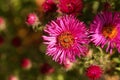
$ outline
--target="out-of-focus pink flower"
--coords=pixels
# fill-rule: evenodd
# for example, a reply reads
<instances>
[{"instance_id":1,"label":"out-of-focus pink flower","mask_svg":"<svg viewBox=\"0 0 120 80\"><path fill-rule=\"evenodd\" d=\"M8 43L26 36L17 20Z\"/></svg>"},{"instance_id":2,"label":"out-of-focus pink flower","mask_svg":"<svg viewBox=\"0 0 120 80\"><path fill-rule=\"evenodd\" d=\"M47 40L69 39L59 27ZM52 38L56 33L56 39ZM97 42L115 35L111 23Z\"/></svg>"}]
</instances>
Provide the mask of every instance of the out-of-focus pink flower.
<instances>
[{"instance_id":1,"label":"out-of-focus pink flower","mask_svg":"<svg viewBox=\"0 0 120 80\"><path fill-rule=\"evenodd\" d=\"M6 23L4 18L2 17L0 17L0 31L4 31L6 28Z\"/></svg>"},{"instance_id":2,"label":"out-of-focus pink flower","mask_svg":"<svg viewBox=\"0 0 120 80\"><path fill-rule=\"evenodd\" d=\"M52 0L45 0L45 1L42 5L44 13L45 12L55 12L57 9L57 7L54 1Z\"/></svg>"},{"instance_id":3,"label":"out-of-focus pink flower","mask_svg":"<svg viewBox=\"0 0 120 80\"><path fill-rule=\"evenodd\" d=\"M1 16L0 19L0 25L4 23L4 20Z\"/></svg>"},{"instance_id":4,"label":"out-of-focus pink flower","mask_svg":"<svg viewBox=\"0 0 120 80\"><path fill-rule=\"evenodd\" d=\"M78 14L76 13L80 14L82 10L83 6L83 1L81 0L59 0L59 6L58 4L59 9L62 13L71 14Z\"/></svg>"},{"instance_id":5,"label":"out-of-focus pink flower","mask_svg":"<svg viewBox=\"0 0 120 80\"><path fill-rule=\"evenodd\" d=\"M27 15L26 22L28 25L35 25L38 21L37 15L34 13L30 13Z\"/></svg>"},{"instance_id":6,"label":"out-of-focus pink flower","mask_svg":"<svg viewBox=\"0 0 120 80\"><path fill-rule=\"evenodd\" d=\"M10 75L8 78L8 80L19 80L19 78L18 77L14 75Z\"/></svg>"},{"instance_id":7,"label":"out-of-focus pink flower","mask_svg":"<svg viewBox=\"0 0 120 80\"><path fill-rule=\"evenodd\" d=\"M32 63L30 59L26 58L24 58L21 63L21 67L24 69L28 69L27 70L31 68L32 67Z\"/></svg>"}]
</instances>

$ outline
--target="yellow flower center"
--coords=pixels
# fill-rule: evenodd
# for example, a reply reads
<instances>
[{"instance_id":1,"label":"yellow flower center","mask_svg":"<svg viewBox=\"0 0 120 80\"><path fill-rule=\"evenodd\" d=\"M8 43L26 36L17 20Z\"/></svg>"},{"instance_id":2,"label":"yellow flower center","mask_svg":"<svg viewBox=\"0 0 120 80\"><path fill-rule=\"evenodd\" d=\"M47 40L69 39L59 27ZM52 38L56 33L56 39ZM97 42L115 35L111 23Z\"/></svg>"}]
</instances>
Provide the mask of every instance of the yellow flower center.
<instances>
[{"instance_id":1,"label":"yellow flower center","mask_svg":"<svg viewBox=\"0 0 120 80\"><path fill-rule=\"evenodd\" d=\"M116 37L117 33L118 33L116 28L112 25L106 25L108 26L104 26L102 30L102 34L107 38L108 38L112 39Z\"/></svg>"},{"instance_id":2,"label":"yellow flower center","mask_svg":"<svg viewBox=\"0 0 120 80\"><path fill-rule=\"evenodd\" d=\"M58 40L62 47L67 48L71 47L72 46L74 42L74 38L72 34L69 32L65 32L61 34L58 38Z\"/></svg>"}]
</instances>

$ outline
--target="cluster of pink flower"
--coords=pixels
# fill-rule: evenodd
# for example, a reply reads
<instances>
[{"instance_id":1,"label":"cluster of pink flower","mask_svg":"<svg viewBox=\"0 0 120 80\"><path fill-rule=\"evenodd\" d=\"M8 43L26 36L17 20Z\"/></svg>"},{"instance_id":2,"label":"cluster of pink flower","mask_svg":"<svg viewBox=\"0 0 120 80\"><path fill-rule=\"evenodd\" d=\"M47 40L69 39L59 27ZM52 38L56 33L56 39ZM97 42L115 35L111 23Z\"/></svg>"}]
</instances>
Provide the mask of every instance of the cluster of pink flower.
<instances>
[{"instance_id":1,"label":"cluster of pink flower","mask_svg":"<svg viewBox=\"0 0 120 80\"><path fill-rule=\"evenodd\" d=\"M53 60L60 63L61 64L67 64L68 59L70 61L68 62L73 62L76 60L76 56L80 57L86 55L88 51L88 47L89 43L93 43L97 46L101 46L99 47L104 48L107 44L106 51L106 52L110 52L112 54L114 48L116 48L120 53L120 35L119 37L120 29L120 13L118 12L113 12L106 9L97 14L94 19L90 24L89 28L86 27L85 23L81 21L76 18L76 15L80 13L83 7L83 3L82 0L59 0L59 4L57 5L51 0L46 0L44 4L43 2L43 7L46 13L47 12L52 11L56 11L56 10L61 12L65 14L64 15L60 17L59 17L55 20L53 20L49 23L48 23L44 29L45 32L49 34L43 36L44 42L44 44L47 44L47 47L46 54L53 57ZM95 79L100 77L102 73L102 69L99 67L101 66L93 65L87 69L86 75L90 78ZM27 18L27 23L30 24L34 22L35 22L35 18L33 18L33 16L36 17L36 15L29 15L29 18ZM58 7L59 9L55 8Z\"/></svg>"}]
</instances>

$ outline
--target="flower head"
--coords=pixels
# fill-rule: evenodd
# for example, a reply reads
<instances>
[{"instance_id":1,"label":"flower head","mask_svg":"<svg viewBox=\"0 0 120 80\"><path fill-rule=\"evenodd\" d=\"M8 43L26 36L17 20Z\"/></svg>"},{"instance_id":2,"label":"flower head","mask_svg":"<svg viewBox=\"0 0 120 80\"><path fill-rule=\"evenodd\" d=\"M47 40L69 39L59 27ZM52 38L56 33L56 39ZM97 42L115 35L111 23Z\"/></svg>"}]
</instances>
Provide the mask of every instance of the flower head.
<instances>
[{"instance_id":1,"label":"flower head","mask_svg":"<svg viewBox=\"0 0 120 80\"><path fill-rule=\"evenodd\" d=\"M0 17L0 31L4 31L6 28L6 23L4 18L2 17Z\"/></svg>"},{"instance_id":2,"label":"flower head","mask_svg":"<svg viewBox=\"0 0 120 80\"><path fill-rule=\"evenodd\" d=\"M73 14L80 13L83 7L83 3L82 0L59 0L59 7L61 12L64 13L69 14Z\"/></svg>"},{"instance_id":3,"label":"flower head","mask_svg":"<svg viewBox=\"0 0 120 80\"><path fill-rule=\"evenodd\" d=\"M87 35L87 31L84 23L82 22L81 22L73 16L71 15L68 15L61 17L54 21L51 21L46 27L44 31L48 33L48 36L43 36L43 38L45 41L44 43L48 45L47 47L47 51L46 54L52 56L54 61L55 60L61 64L63 63L66 64L66 59L69 59L71 63L72 62L76 60L75 59L76 56L80 57L80 55L85 55L87 48L87 42L88 44Z\"/></svg>"},{"instance_id":4,"label":"flower head","mask_svg":"<svg viewBox=\"0 0 120 80\"><path fill-rule=\"evenodd\" d=\"M99 68L101 67L96 65L92 65L88 67L86 71L86 76L89 78L94 80L100 78L102 74L103 73L101 68Z\"/></svg>"},{"instance_id":5,"label":"flower head","mask_svg":"<svg viewBox=\"0 0 120 80\"><path fill-rule=\"evenodd\" d=\"M18 77L14 75L10 75L8 78L8 80L19 80L19 78Z\"/></svg>"},{"instance_id":6,"label":"flower head","mask_svg":"<svg viewBox=\"0 0 120 80\"><path fill-rule=\"evenodd\" d=\"M44 12L53 12L57 10L57 7L53 0L45 0L45 1L42 5Z\"/></svg>"},{"instance_id":7,"label":"flower head","mask_svg":"<svg viewBox=\"0 0 120 80\"><path fill-rule=\"evenodd\" d=\"M21 67L24 69L30 69L32 67L32 63L30 59L26 58L24 58L21 63Z\"/></svg>"},{"instance_id":8,"label":"flower head","mask_svg":"<svg viewBox=\"0 0 120 80\"><path fill-rule=\"evenodd\" d=\"M4 20L1 16L0 18L0 23L1 25L4 21Z\"/></svg>"},{"instance_id":9,"label":"flower head","mask_svg":"<svg viewBox=\"0 0 120 80\"><path fill-rule=\"evenodd\" d=\"M93 21L90 26L90 31L91 41L97 46L101 46L102 48L106 45L107 45L106 52L110 51L111 54L113 49L114 48L116 47L120 53L120 41L119 43L120 37L120 17L119 13L115 12L117 13L107 12L109 11L105 11L103 12L98 14Z\"/></svg>"},{"instance_id":10,"label":"flower head","mask_svg":"<svg viewBox=\"0 0 120 80\"><path fill-rule=\"evenodd\" d=\"M30 13L27 15L26 22L28 25L35 25L37 23L38 19L36 14L34 13Z\"/></svg>"}]
</instances>

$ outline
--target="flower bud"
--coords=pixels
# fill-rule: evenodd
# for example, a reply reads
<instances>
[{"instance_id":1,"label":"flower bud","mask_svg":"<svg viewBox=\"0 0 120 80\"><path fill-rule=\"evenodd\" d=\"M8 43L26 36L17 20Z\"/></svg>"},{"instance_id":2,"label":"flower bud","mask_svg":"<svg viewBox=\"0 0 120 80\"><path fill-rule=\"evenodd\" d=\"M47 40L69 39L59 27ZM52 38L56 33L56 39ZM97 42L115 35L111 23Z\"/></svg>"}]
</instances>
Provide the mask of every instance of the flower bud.
<instances>
[{"instance_id":1,"label":"flower bud","mask_svg":"<svg viewBox=\"0 0 120 80\"><path fill-rule=\"evenodd\" d=\"M19 80L17 76L13 75L10 75L8 78L8 80Z\"/></svg>"},{"instance_id":2,"label":"flower bud","mask_svg":"<svg viewBox=\"0 0 120 80\"><path fill-rule=\"evenodd\" d=\"M99 79L101 76L103 72L103 71L100 66L96 65L92 65L88 67L86 71L86 76L91 79L96 80L94 79Z\"/></svg>"},{"instance_id":3,"label":"flower bud","mask_svg":"<svg viewBox=\"0 0 120 80\"><path fill-rule=\"evenodd\" d=\"M32 63L31 63L30 59L26 58L24 58L21 63L21 67L24 69L28 69L27 70L31 68L32 67Z\"/></svg>"},{"instance_id":4,"label":"flower bud","mask_svg":"<svg viewBox=\"0 0 120 80\"><path fill-rule=\"evenodd\" d=\"M36 14L35 13L32 13L28 14L28 15L26 19L26 23L29 25L35 25L37 23L38 19Z\"/></svg>"}]
</instances>

